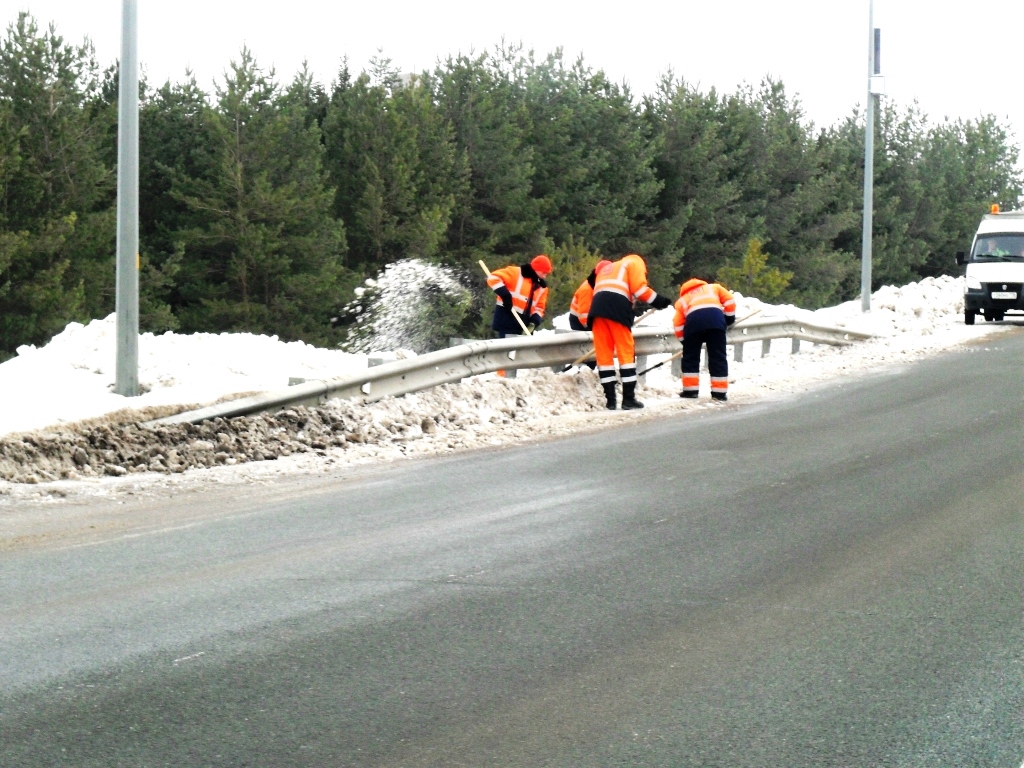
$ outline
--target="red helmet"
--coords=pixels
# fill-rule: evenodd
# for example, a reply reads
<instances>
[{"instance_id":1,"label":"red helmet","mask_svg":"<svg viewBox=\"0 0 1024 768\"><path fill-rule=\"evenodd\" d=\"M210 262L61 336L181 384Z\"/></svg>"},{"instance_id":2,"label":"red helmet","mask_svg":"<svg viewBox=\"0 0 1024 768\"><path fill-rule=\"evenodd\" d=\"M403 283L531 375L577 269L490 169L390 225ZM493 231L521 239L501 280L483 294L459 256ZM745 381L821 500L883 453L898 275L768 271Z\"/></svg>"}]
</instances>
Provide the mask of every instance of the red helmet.
<instances>
[{"instance_id":1,"label":"red helmet","mask_svg":"<svg viewBox=\"0 0 1024 768\"><path fill-rule=\"evenodd\" d=\"M536 256L531 260L530 265L539 276L543 276L551 273L553 268L550 258L547 255L541 254Z\"/></svg>"},{"instance_id":2,"label":"red helmet","mask_svg":"<svg viewBox=\"0 0 1024 768\"><path fill-rule=\"evenodd\" d=\"M594 269L596 274L600 274L604 269L612 264L612 262L608 260L600 260L596 265Z\"/></svg>"}]
</instances>

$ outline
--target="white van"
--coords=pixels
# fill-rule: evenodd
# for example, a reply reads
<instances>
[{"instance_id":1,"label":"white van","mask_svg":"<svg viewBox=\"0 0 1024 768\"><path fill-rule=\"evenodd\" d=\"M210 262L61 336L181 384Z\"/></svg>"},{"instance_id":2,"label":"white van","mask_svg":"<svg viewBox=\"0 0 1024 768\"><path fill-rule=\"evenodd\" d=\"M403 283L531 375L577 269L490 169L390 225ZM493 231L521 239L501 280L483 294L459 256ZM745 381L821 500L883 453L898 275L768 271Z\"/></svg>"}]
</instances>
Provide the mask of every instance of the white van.
<instances>
[{"instance_id":1,"label":"white van","mask_svg":"<svg viewBox=\"0 0 1024 768\"><path fill-rule=\"evenodd\" d=\"M992 206L992 213L983 216L971 247L969 256L957 251L956 260L957 265L966 265L964 304L965 324L973 325L979 311L987 321L1001 321L1007 312L1015 311L1024 312L1024 211L999 212L998 206Z\"/></svg>"}]
</instances>

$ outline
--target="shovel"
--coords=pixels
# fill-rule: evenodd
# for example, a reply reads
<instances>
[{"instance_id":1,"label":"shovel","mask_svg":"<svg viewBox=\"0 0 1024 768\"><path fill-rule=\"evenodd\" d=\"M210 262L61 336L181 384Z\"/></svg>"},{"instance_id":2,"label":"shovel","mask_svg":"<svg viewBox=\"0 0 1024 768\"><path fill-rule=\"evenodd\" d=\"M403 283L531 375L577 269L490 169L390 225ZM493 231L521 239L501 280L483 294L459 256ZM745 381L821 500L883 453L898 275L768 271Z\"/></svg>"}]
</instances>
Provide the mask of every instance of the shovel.
<instances>
[{"instance_id":1,"label":"shovel","mask_svg":"<svg viewBox=\"0 0 1024 768\"><path fill-rule=\"evenodd\" d=\"M510 313L516 318L525 335L532 335L532 330L527 327L518 312L513 308ZM483 260L479 260L479 264L483 270L485 274L489 277L492 273L487 267Z\"/></svg>"}]
</instances>

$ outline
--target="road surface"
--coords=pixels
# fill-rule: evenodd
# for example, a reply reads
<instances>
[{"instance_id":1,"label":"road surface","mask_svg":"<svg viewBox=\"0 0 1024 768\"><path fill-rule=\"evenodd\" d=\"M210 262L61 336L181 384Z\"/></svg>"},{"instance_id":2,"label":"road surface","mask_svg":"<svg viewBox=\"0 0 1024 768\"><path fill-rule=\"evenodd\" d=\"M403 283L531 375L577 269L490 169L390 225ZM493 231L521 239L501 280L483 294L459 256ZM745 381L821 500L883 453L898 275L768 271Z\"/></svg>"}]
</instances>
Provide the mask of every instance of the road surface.
<instances>
[{"instance_id":1,"label":"road surface","mask_svg":"<svg viewBox=\"0 0 1024 768\"><path fill-rule=\"evenodd\" d=\"M60 507L48 512L47 535L8 533L0 548L0 766L717 766L1020 766L1024 755L1021 557L1024 547L1024 333L1014 332L955 353L755 406L716 409L574 437L285 483L279 488L191 494L121 509Z\"/></svg>"}]
</instances>

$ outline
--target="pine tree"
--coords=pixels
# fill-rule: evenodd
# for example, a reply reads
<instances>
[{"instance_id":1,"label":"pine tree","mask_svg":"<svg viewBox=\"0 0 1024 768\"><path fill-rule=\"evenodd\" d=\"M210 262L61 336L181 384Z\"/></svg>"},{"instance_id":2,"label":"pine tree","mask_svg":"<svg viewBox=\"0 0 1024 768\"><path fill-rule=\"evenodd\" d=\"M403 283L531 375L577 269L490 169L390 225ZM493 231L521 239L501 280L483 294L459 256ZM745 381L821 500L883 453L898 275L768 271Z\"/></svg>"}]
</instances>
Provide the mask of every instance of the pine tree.
<instances>
[{"instance_id":1,"label":"pine tree","mask_svg":"<svg viewBox=\"0 0 1024 768\"><path fill-rule=\"evenodd\" d=\"M731 290L738 291L746 296L756 297L764 301L772 301L781 296L789 284L793 276L792 272L782 271L777 268L767 266L768 256L762 249L763 242L756 237L749 240L746 252L739 267L724 266L719 269L716 280Z\"/></svg>"},{"instance_id":2,"label":"pine tree","mask_svg":"<svg viewBox=\"0 0 1024 768\"><path fill-rule=\"evenodd\" d=\"M341 263L345 249L344 229L330 214L333 191L326 187L319 127L307 124L304 110L284 102L272 71L266 75L246 48L217 92L218 100L207 117L215 142L215 170L212 178L176 176L172 193L195 217L195 224L176 233L183 247L177 315L184 330L256 331L314 343L329 343L339 338L339 332L330 326L330 317L343 304L354 278Z\"/></svg>"},{"instance_id":3,"label":"pine tree","mask_svg":"<svg viewBox=\"0 0 1024 768\"><path fill-rule=\"evenodd\" d=\"M108 137L111 114L101 99L99 74L89 42L77 47L66 44L52 26L44 33L28 13L20 13L0 46L0 149L4 154L0 185L0 357L9 357L20 344L41 344L72 320L85 320L113 309L113 172L104 161L103 141Z\"/></svg>"},{"instance_id":4,"label":"pine tree","mask_svg":"<svg viewBox=\"0 0 1024 768\"><path fill-rule=\"evenodd\" d=\"M459 167L453 136L427 90L419 81L404 83L386 59L374 60L372 74L363 73L353 81L344 67L335 83L324 121L324 137L331 180L336 188L334 214L346 223L351 265L370 272L403 258L430 259L441 255L457 194L465 194L465 174Z\"/></svg>"}]
</instances>

